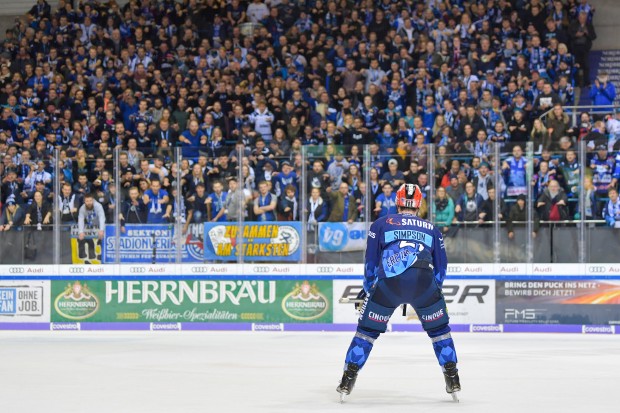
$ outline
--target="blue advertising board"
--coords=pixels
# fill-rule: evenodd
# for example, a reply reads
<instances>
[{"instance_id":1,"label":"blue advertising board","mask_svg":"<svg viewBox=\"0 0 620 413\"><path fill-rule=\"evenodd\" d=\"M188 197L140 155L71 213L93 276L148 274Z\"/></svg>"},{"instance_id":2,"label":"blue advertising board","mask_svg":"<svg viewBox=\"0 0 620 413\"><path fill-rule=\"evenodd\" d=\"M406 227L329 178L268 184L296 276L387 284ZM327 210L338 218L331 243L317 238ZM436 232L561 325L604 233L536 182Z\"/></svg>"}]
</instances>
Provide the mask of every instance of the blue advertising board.
<instances>
[{"instance_id":1,"label":"blue advertising board","mask_svg":"<svg viewBox=\"0 0 620 413\"><path fill-rule=\"evenodd\" d=\"M120 235L120 263L171 263L176 261L176 251L177 245L174 225L148 224L128 224ZM186 263L203 262L204 258L202 235L203 226L198 224L190 224L187 233L183 235L181 249L182 261ZM105 263L116 263L116 246L115 227L107 224L103 254Z\"/></svg>"}]
</instances>

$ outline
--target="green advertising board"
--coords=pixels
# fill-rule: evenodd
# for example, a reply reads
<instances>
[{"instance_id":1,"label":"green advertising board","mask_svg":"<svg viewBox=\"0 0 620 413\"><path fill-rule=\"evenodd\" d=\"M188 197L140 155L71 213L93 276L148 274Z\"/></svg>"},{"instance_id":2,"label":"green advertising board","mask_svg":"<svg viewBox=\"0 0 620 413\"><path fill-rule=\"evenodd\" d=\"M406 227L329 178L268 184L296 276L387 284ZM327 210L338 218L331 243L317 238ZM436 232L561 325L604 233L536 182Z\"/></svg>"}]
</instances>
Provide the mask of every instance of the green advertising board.
<instances>
[{"instance_id":1,"label":"green advertising board","mask_svg":"<svg viewBox=\"0 0 620 413\"><path fill-rule=\"evenodd\" d=\"M76 321L87 322L246 322L286 323L305 322L328 323L333 322L332 298L332 282L323 280L312 281L296 280L261 281L255 280L136 280L115 281L92 280L88 281L52 281L52 322Z\"/></svg>"}]
</instances>

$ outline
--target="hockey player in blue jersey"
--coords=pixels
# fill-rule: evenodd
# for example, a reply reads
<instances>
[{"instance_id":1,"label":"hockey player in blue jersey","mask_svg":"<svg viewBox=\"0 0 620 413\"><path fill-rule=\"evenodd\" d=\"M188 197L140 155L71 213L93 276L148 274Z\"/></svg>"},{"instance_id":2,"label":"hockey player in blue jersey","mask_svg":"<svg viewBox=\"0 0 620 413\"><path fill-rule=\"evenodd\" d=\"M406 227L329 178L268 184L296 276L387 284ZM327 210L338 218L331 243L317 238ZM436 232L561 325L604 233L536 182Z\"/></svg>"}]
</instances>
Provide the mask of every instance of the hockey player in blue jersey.
<instances>
[{"instance_id":1,"label":"hockey player in blue jersey","mask_svg":"<svg viewBox=\"0 0 620 413\"><path fill-rule=\"evenodd\" d=\"M395 309L402 304L409 304L415 309L423 328L431 339L436 356L444 373L447 391L458 401L455 393L461 390L458 373L456 351L450 334L449 319L441 287L446 276L447 260L443 238L440 231L431 223L416 216L422 201L422 193L419 187L413 184L403 184L396 193L397 214L392 214L379 218L372 224L368 233L365 264L364 287L358 298L363 299L356 333L346 354L344 373L337 390L341 395L341 401L352 391L359 371L366 362L377 338L387 330L387 324Z\"/></svg>"}]
</instances>

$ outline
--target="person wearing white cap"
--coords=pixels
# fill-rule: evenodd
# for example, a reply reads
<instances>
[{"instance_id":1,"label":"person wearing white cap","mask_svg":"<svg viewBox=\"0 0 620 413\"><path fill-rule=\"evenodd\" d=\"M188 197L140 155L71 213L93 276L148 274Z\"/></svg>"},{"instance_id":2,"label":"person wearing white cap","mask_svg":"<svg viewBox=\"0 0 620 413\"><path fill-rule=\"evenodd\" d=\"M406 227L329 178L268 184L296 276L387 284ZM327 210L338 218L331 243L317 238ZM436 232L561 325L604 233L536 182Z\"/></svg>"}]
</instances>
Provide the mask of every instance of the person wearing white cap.
<instances>
[{"instance_id":1,"label":"person wearing white cap","mask_svg":"<svg viewBox=\"0 0 620 413\"><path fill-rule=\"evenodd\" d=\"M398 161L392 158L388 162L388 170L383 175L381 179L381 184L390 183L394 187L399 186L404 183L405 177L402 171L398 171Z\"/></svg>"}]
</instances>

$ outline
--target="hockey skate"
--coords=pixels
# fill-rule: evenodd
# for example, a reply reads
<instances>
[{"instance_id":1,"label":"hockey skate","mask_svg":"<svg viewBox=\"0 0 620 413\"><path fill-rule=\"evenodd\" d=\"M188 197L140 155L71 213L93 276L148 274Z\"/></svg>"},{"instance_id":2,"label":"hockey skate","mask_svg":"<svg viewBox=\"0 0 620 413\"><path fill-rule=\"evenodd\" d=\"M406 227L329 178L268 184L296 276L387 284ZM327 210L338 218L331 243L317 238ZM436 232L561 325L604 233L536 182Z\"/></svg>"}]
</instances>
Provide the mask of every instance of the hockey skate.
<instances>
[{"instance_id":1,"label":"hockey skate","mask_svg":"<svg viewBox=\"0 0 620 413\"><path fill-rule=\"evenodd\" d=\"M344 371L342 379L340 384L337 388L337 390L340 394L340 402L344 404L345 396L350 394L354 387L358 373L359 367L357 364L349 363L346 370Z\"/></svg>"},{"instance_id":2,"label":"hockey skate","mask_svg":"<svg viewBox=\"0 0 620 413\"><path fill-rule=\"evenodd\" d=\"M459 402L457 394L461 389L460 382L458 374L458 370L455 362L449 362L444 365L444 376L446 384L446 389L447 393L451 395L454 402Z\"/></svg>"}]
</instances>

